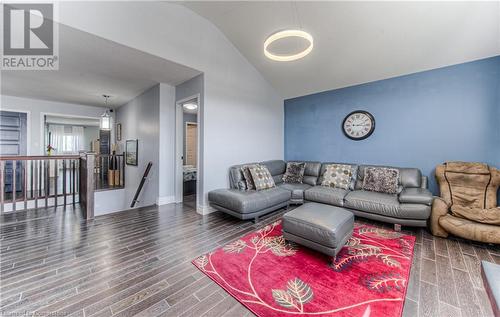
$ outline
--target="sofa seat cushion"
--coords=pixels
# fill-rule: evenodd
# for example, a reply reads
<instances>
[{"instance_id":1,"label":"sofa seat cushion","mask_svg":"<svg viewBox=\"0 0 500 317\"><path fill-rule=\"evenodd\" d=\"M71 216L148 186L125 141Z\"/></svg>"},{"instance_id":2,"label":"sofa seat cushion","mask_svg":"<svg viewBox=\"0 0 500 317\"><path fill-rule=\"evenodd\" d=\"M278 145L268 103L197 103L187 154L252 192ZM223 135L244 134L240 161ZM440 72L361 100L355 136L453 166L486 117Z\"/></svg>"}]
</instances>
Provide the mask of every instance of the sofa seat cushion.
<instances>
[{"instance_id":1,"label":"sofa seat cushion","mask_svg":"<svg viewBox=\"0 0 500 317\"><path fill-rule=\"evenodd\" d=\"M362 211L374 213L392 217L398 217L399 207L400 203L399 203L397 195L388 194L369 191L359 190L349 192L345 198L345 205L346 207Z\"/></svg>"},{"instance_id":2,"label":"sofa seat cushion","mask_svg":"<svg viewBox=\"0 0 500 317\"><path fill-rule=\"evenodd\" d=\"M283 231L295 235L331 248L341 248L345 242L347 238L351 236L353 229L354 221L354 217L352 213L343 208L316 203L307 203L283 215Z\"/></svg>"},{"instance_id":3,"label":"sofa seat cushion","mask_svg":"<svg viewBox=\"0 0 500 317\"><path fill-rule=\"evenodd\" d=\"M312 187L311 185L300 183L281 183L283 184L279 184L278 187L283 189L291 191L298 190L302 190L304 191Z\"/></svg>"},{"instance_id":4,"label":"sofa seat cushion","mask_svg":"<svg viewBox=\"0 0 500 317\"><path fill-rule=\"evenodd\" d=\"M345 206L352 209L381 215L394 218L415 219L424 220L429 218L431 210L430 206L419 204L400 204L397 195L387 194L369 191L357 190L349 193L345 198Z\"/></svg>"},{"instance_id":5,"label":"sofa seat cushion","mask_svg":"<svg viewBox=\"0 0 500 317\"><path fill-rule=\"evenodd\" d=\"M242 191L235 189L220 189L209 192L208 197L209 202L239 213L251 213L259 211L287 201L291 198L291 191L276 187L274 188L257 191Z\"/></svg>"},{"instance_id":6,"label":"sofa seat cushion","mask_svg":"<svg viewBox=\"0 0 500 317\"><path fill-rule=\"evenodd\" d=\"M304 198L308 201L323 203L336 206L344 206L344 197L350 192L347 190L323 186L314 186L314 187L307 189L304 194Z\"/></svg>"},{"instance_id":7,"label":"sofa seat cushion","mask_svg":"<svg viewBox=\"0 0 500 317\"><path fill-rule=\"evenodd\" d=\"M450 209L453 215L458 217L463 218L477 222L487 224L491 224L500 226L500 208L481 209L477 208L469 208L457 205L452 205Z\"/></svg>"},{"instance_id":8,"label":"sofa seat cushion","mask_svg":"<svg viewBox=\"0 0 500 317\"><path fill-rule=\"evenodd\" d=\"M400 204L397 218L413 219L420 220L427 220L430 216L432 207L427 205L421 204L415 204L403 203L405 204Z\"/></svg>"},{"instance_id":9,"label":"sofa seat cushion","mask_svg":"<svg viewBox=\"0 0 500 317\"><path fill-rule=\"evenodd\" d=\"M500 244L500 233L499 226L495 225L478 223L467 219L461 218L456 217L450 214L446 214L445 216L440 217L438 221L440 226L441 226L448 232L454 235L471 240L484 242L487 243L491 243Z\"/></svg>"}]
</instances>

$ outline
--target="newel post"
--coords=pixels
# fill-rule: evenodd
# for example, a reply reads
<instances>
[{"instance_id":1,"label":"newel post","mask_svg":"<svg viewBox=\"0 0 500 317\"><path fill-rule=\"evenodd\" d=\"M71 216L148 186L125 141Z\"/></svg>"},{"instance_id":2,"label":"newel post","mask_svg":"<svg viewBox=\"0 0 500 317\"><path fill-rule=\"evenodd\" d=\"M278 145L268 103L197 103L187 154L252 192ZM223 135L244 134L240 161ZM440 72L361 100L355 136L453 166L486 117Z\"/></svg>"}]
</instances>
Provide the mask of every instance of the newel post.
<instances>
[{"instance_id":1,"label":"newel post","mask_svg":"<svg viewBox=\"0 0 500 317\"><path fill-rule=\"evenodd\" d=\"M80 158L80 185L80 204L83 209L85 218L88 220L94 218L94 188L95 190L94 177L95 162L96 154L93 152L88 152L86 153L81 153Z\"/></svg>"}]
</instances>

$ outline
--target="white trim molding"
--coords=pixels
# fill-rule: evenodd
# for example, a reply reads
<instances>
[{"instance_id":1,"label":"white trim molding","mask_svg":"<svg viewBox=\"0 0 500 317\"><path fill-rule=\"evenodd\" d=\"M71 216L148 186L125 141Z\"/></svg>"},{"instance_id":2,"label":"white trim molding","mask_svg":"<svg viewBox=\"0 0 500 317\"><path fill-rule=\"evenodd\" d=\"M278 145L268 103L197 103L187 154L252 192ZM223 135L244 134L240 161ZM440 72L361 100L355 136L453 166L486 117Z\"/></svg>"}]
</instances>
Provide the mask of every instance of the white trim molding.
<instances>
[{"instance_id":1,"label":"white trim molding","mask_svg":"<svg viewBox=\"0 0 500 317\"><path fill-rule=\"evenodd\" d=\"M158 197L156 201L156 203L158 206L162 205L171 204L176 202L175 200L175 196L164 196L162 197Z\"/></svg>"},{"instance_id":2,"label":"white trim molding","mask_svg":"<svg viewBox=\"0 0 500 317\"><path fill-rule=\"evenodd\" d=\"M205 215L212 213L218 210L208 205L198 205L196 210L198 214Z\"/></svg>"}]
</instances>

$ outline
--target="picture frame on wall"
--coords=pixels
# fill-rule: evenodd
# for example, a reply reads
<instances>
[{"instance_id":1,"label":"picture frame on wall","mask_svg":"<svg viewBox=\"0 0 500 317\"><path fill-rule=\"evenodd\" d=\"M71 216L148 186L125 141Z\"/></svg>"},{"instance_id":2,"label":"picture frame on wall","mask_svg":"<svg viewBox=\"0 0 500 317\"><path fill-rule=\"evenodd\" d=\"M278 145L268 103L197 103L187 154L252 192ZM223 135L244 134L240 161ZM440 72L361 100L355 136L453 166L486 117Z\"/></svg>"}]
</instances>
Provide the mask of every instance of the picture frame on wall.
<instances>
[{"instance_id":1,"label":"picture frame on wall","mask_svg":"<svg viewBox=\"0 0 500 317\"><path fill-rule=\"evenodd\" d=\"M137 166L138 164L138 141L139 140L136 139L132 140L126 140L125 150L126 164L128 165Z\"/></svg>"},{"instance_id":2,"label":"picture frame on wall","mask_svg":"<svg viewBox=\"0 0 500 317\"><path fill-rule=\"evenodd\" d=\"M116 139L117 141L121 141L122 139L122 125L121 123L117 123L116 128Z\"/></svg>"}]
</instances>

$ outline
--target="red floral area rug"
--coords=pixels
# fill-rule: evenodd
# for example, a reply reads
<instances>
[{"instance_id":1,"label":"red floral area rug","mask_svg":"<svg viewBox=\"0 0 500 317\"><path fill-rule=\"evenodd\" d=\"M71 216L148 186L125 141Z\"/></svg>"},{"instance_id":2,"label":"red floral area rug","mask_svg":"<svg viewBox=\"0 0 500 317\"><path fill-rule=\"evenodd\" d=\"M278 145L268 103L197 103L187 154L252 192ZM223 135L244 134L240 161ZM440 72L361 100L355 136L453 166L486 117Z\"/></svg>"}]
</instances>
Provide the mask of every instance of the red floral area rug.
<instances>
[{"instance_id":1,"label":"red floral area rug","mask_svg":"<svg viewBox=\"0 0 500 317\"><path fill-rule=\"evenodd\" d=\"M355 225L353 235L332 264L331 258L301 246L284 241L281 231L281 221L278 221L223 247L195 259L192 263L254 313L260 317L286 316L401 316L406 292L412 258L415 238L401 233L365 225Z\"/></svg>"}]
</instances>

